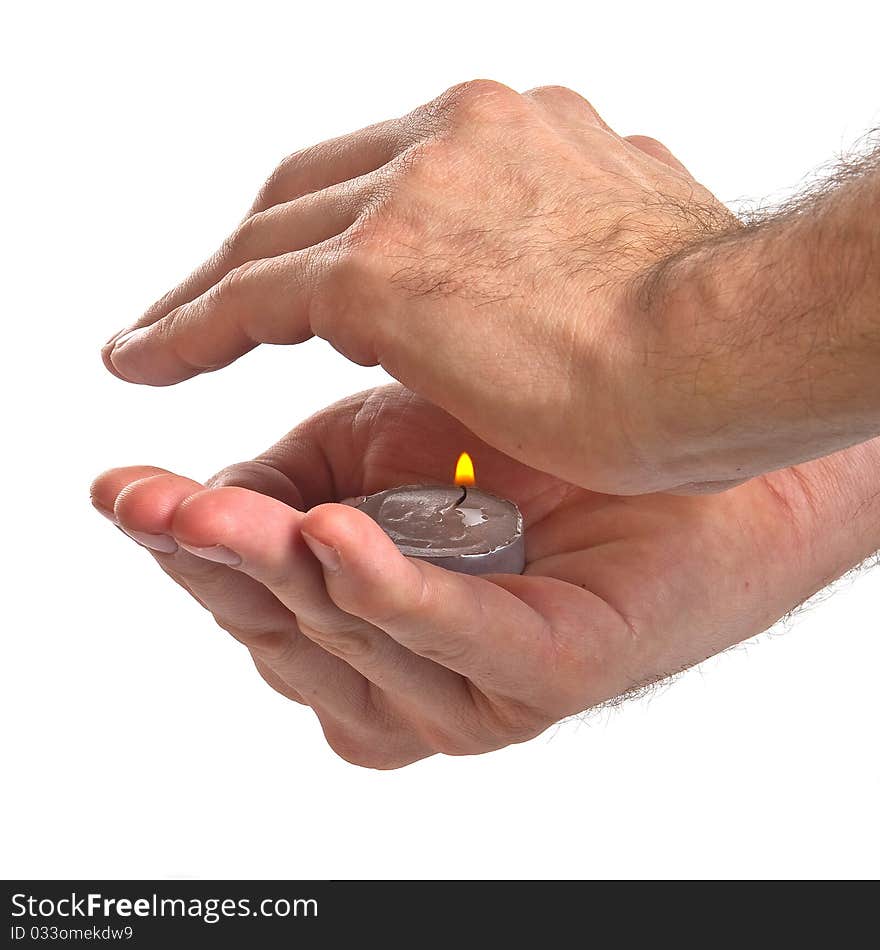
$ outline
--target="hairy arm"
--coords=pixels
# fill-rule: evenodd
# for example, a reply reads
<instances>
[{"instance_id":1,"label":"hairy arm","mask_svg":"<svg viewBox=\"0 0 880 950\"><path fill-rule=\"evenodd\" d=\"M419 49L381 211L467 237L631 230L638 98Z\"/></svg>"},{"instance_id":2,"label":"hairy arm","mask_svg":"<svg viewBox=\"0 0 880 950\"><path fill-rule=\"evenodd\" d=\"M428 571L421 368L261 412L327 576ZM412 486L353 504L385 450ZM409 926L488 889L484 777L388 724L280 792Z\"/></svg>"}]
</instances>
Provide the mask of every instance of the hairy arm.
<instances>
[{"instance_id":1,"label":"hairy arm","mask_svg":"<svg viewBox=\"0 0 880 950\"><path fill-rule=\"evenodd\" d=\"M657 333L646 356L661 394L654 404L663 415L656 428L680 447L671 474L682 486L717 477L719 482L733 481L824 455L880 434L880 153L879 149L860 162L846 166L817 192L750 226L696 244L652 268L640 286L640 301Z\"/></svg>"}]
</instances>

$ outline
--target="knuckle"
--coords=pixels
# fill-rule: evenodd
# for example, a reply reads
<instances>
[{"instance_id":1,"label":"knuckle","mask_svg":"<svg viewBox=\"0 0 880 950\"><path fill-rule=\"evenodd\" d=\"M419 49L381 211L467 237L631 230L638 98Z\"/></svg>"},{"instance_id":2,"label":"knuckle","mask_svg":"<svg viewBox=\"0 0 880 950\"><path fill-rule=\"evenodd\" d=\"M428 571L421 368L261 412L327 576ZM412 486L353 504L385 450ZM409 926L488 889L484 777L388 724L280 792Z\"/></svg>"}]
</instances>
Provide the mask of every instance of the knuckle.
<instances>
[{"instance_id":1,"label":"knuckle","mask_svg":"<svg viewBox=\"0 0 880 950\"><path fill-rule=\"evenodd\" d=\"M377 263L372 247L379 226L370 220L377 216L368 214L353 225L328 268L334 286L341 290L350 290L359 286L361 281L371 274Z\"/></svg>"},{"instance_id":2,"label":"knuckle","mask_svg":"<svg viewBox=\"0 0 880 950\"><path fill-rule=\"evenodd\" d=\"M411 625L418 629L420 616L431 614L431 602L434 596L422 573L418 570L417 579L414 584L392 589L376 589L369 604L364 605L372 623L382 629L390 627L399 628Z\"/></svg>"},{"instance_id":3,"label":"knuckle","mask_svg":"<svg viewBox=\"0 0 880 950\"><path fill-rule=\"evenodd\" d=\"M410 173L398 167L395 171L395 179L382 194L372 195L343 237L343 259L339 261L343 271L348 270L356 277L362 279L372 276L387 281L401 255L407 257L422 239L425 231L425 203L434 201L441 179L440 169L430 173L420 169ZM369 283L368 288L376 289Z\"/></svg>"},{"instance_id":4,"label":"knuckle","mask_svg":"<svg viewBox=\"0 0 880 950\"><path fill-rule=\"evenodd\" d=\"M278 470L259 460L250 460L242 462L232 463L217 472L207 480L206 487L211 488L230 486L251 488L256 484L260 484L270 473L277 473Z\"/></svg>"},{"instance_id":5,"label":"knuckle","mask_svg":"<svg viewBox=\"0 0 880 950\"><path fill-rule=\"evenodd\" d=\"M255 627L251 629L238 618L233 626L227 626L215 613L215 618L220 626L236 638L246 643L252 655L271 667L287 663L296 651L296 641L289 630L274 630L268 631Z\"/></svg>"},{"instance_id":6,"label":"knuckle","mask_svg":"<svg viewBox=\"0 0 880 950\"><path fill-rule=\"evenodd\" d=\"M332 346L353 362L366 366L377 365L385 327L392 304L387 293L389 258L379 244L379 230L364 224L359 236L349 235L339 241L322 268L323 273L309 297L309 323L311 333L330 342Z\"/></svg>"},{"instance_id":7,"label":"knuckle","mask_svg":"<svg viewBox=\"0 0 880 950\"><path fill-rule=\"evenodd\" d=\"M373 266L366 231L356 236L350 235L328 263L324 278L316 288L312 300L312 329L320 337L323 325L334 326L352 309L356 309L363 300L366 292L366 282L371 279Z\"/></svg>"},{"instance_id":8,"label":"knuckle","mask_svg":"<svg viewBox=\"0 0 880 950\"><path fill-rule=\"evenodd\" d=\"M375 759L374 750L360 739L356 739L341 731L333 731L325 727L325 737L328 744L339 757L351 764L366 768L371 768Z\"/></svg>"},{"instance_id":9,"label":"knuckle","mask_svg":"<svg viewBox=\"0 0 880 950\"><path fill-rule=\"evenodd\" d=\"M497 709L488 726L493 734L501 740L504 745L516 744L527 741L533 738L550 725L550 719L538 716L531 710L527 710L515 704L502 709Z\"/></svg>"},{"instance_id":10,"label":"knuckle","mask_svg":"<svg viewBox=\"0 0 880 950\"><path fill-rule=\"evenodd\" d=\"M306 164L308 160L310 149L303 149L287 156L279 162L264 183L258 195L256 205L268 207L288 199L292 191L291 183L298 173Z\"/></svg>"},{"instance_id":11,"label":"knuckle","mask_svg":"<svg viewBox=\"0 0 880 950\"><path fill-rule=\"evenodd\" d=\"M226 240L221 248L220 257L226 260L244 262L249 258L249 251L254 245L254 239L259 215L252 215L242 221Z\"/></svg>"},{"instance_id":12,"label":"knuckle","mask_svg":"<svg viewBox=\"0 0 880 950\"><path fill-rule=\"evenodd\" d=\"M458 669L470 666L473 660L473 650L462 636L450 636L438 637L435 631L427 637L417 632L418 624L414 624L407 641L412 644L412 649L424 658L442 666L447 666Z\"/></svg>"},{"instance_id":13,"label":"knuckle","mask_svg":"<svg viewBox=\"0 0 880 950\"><path fill-rule=\"evenodd\" d=\"M262 458L232 464L219 471L206 481L206 488L241 487L276 499L301 510L303 503L302 497L298 489L278 465L266 458Z\"/></svg>"},{"instance_id":14,"label":"knuckle","mask_svg":"<svg viewBox=\"0 0 880 950\"><path fill-rule=\"evenodd\" d=\"M478 78L454 85L446 93L451 100L459 103L482 102L495 99L505 99L512 96L517 97L517 93L509 87L497 81L482 78Z\"/></svg>"},{"instance_id":15,"label":"knuckle","mask_svg":"<svg viewBox=\"0 0 880 950\"><path fill-rule=\"evenodd\" d=\"M367 666L374 659L376 652L376 645L370 631L364 624L338 625L329 630L322 630L300 622L300 628L305 635L328 652L355 666Z\"/></svg>"},{"instance_id":16,"label":"knuckle","mask_svg":"<svg viewBox=\"0 0 880 950\"><path fill-rule=\"evenodd\" d=\"M458 121L469 122L496 118L507 108L521 100L519 94L509 87L496 81L484 79L475 79L453 86L433 102L433 112L454 122Z\"/></svg>"},{"instance_id":17,"label":"knuckle","mask_svg":"<svg viewBox=\"0 0 880 950\"><path fill-rule=\"evenodd\" d=\"M212 288L212 294L216 303L226 304L240 299L246 287L250 273L256 268L259 262L249 261L231 268Z\"/></svg>"},{"instance_id":18,"label":"knuckle","mask_svg":"<svg viewBox=\"0 0 880 950\"><path fill-rule=\"evenodd\" d=\"M478 755L501 748L505 743L501 742L480 727L479 723L458 723L454 728L444 727L433 723L421 726L420 732L423 739L434 752L451 756Z\"/></svg>"},{"instance_id":19,"label":"knuckle","mask_svg":"<svg viewBox=\"0 0 880 950\"><path fill-rule=\"evenodd\" d=\"M345 250L337 262L340 269L344 272L346 268L356 269L368 265L375 267L377 261L376 252L380 251L392 241L397 227L396 222L398 217L397 204L393 197L388 194L371 195L355 221L348 229L345 236Z\"/></svg>"},{"instance_id":20,"label":"knuckle","mask_svg":"<svg viewBox=\"0 0 880 950\"><path fill-rule=\"evenodd\" d=\"M335 305L343 313L356 310L362 315L374 309L376 301L383 299L385 287L387 260L385 251L390 229L389 222L377 214L368 217L356 227L353 234L346 236L345 242L328 267L325 288L331 295Z\"/></svg>"},{"instance_id":21,"label":"knuckle","mask_svg":"<svg viewBox=\"0 0 880 950\"><path fill-rule=\"evenodd\" d=\"M191 554L184 549L180 548L172 555L175 572L194 596L207 607L218 620L212 606L212 597L217 594L217 589L213 582L218 572L211 569L212 562ZM220 626L228 632L233 632L224 624L220 622ZM219 565L214 564L215 568Z\"/></svg>"},{"instance_id":22,"label":"knuckle","mask_svg":"<svg viewBox=\"0 0 880 950\"><path fill-rule=\"evenodd\" d=\"M526 741L536 736L551 724L553 718L531 706L513 699L491 699L484 693L471 686L471 692L476 717L485 736L489 737L501 747Z\"/></svg>"},{"instance_id":23,"label":"knuckle","mask_svg":"<svg viewBox=\"0 0 880 950\"><path fill-rule=\"evenodd\" d=\"M259 190L254 203L254 207L269 207L279 202L282 198L285 176L283 162L272 171L272 172Z\"/></svg>"},{"instance_id":24,"label":"knuckle","mask_svg":"<svg viewBox=\"0 0 880 950\"><path fill-rule=\"evenodd\" d=\"M641 150L653 154L658 153L669 154L669 149L659 140L650 136L640 134L632 135L626 137L627 141Z\"/></svg>"},{"instance_id":25,"label":"knuckle","mask_svg":"<svg viewBox=\"0 0 880 950\"><path fill-rule=\"evenodd\" d=\"M453 139L436 136L412 145L399 155L395 163L395 171L397 179L397 190L410 193L414 192L435 191L448 188L457 171L461 166L466 154L464 147ZM399 211L395 204L394 210Z\"/></svg>"},{"instance_id":26,"label":"knuckle","mask_svg":"<svg viewBox=\"0 0 880 950\"><path fill-rule=\"evenodd\" d=\"M584 101L579 95L569 88L558 84L549 84L536 87L524 94L535 97L555 97L567 99L573 98Z\"/></svg>"},{"instance_id":27,"label":"knuckle","mask_svg":"<svg viewBox=\"0 0 880 950\"><path fill-rule=\"evenodd\" d=\"M392 770L408 764L414 760L413 756L408 756L397 751L385 736L378 736L374 739L353 734L342 728L322 722L322 726L327 743L336 754L348 763L364 768L379 770Z\"/></svg>"},{"instance_id":28,"label":"knuckle","mask_svg":"<svg viewBox=\"0 0 880 950\"><path fill-rule=\"evenodd\" d=\"M598 122L600 121L599 113L589 100L571 88L555 84L537 87L528 91L524 95L534 100L542 101L555 104L584 113Z\"/></svg>"},{"instance_id":29,"label":"knuckle","mask_svg":"<svg viewBox=\"0 0 880 950\"><path fill-rule=\"evenodd\" d=\"M665 146L657 139L651 136L640 134L634 134L626 137L628 141L636 145L657 146L665 148Z\"/></svg>"}]
</instances>

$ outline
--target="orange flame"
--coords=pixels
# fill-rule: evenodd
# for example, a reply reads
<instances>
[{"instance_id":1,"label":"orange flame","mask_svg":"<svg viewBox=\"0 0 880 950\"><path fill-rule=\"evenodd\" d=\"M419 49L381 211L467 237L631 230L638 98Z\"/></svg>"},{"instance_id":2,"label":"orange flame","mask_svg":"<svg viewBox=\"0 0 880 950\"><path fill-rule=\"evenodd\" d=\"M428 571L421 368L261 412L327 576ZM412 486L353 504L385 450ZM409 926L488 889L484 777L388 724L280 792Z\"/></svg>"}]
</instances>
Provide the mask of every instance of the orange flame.
<instances>
[{"instance_id":1,"label":"orange flame","mask_svg":"<svg viewBox=\"0 0 880 950\"><path fill-rule=\"evenodd\" d=\"M457 461L455 468L454 484L460 486L473 486L475 483L475 475L474 466L470 455L466 452L462 452Z\"/></svg>"}]
</instances>

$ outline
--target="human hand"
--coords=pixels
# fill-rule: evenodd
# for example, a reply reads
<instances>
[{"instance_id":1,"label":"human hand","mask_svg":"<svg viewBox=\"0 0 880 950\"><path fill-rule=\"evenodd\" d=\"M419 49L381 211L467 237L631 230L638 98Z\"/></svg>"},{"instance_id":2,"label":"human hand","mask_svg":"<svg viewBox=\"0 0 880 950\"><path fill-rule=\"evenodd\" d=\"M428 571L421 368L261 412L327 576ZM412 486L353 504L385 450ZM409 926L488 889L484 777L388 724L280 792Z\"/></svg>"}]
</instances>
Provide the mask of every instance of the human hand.
<instances>
[{"instance_id":1,"label":"human hand","mask_svg":"<svg viewBox=\"0 0 880 950\"><path fill-rule=\"evenodd\" d=\"M400 387L391 386L347 399L305 422L256 461L230 467L204 486L152 467L122 468L105 473L93 484L93 503L151 551L158 563L249 649L261 674L279 693L314 707L332 749L351 762L376 768L396 768L434 753L467 754L489 751L537 735L553 722L668 676L757 633L880 546L879 441L761 478L719 495L619 497L591 493L528 468L484 444L448 414ZM518 502L526 521L527 565L524 576L469 577L405 558L366 515L337 501L400 483L447 480L449 463L464 449L474 455L479 485Z\"/></svg>"},{"instance_id":2,"label":"human hand","mask_svg":"<svg viewBox=\"0 0 880 950\"><path fill-rule=\"evenodd\" d=\"M633 493L676 488L695 477L675 464L690 450L683 435L674 444L659 419L677 418L678 408L659 403L678 396L659 386L654 367L675 359L681 340L667 340L639 306L639 280L651 265L709 233L738 226L735 219L659 142L639 136L623 138L609 128L586 100L568 89L547 86L521 95L497 83L478 81L455 87L413 113L297 153L279 164L242 224L210 260L105 346L104 359L111 371L132 382L167 385L226 365L261 342L295 344L317 334L358 364L379 364L407 386L445 409L490 445L518 461L593 490Z\"/></svg>"}]
</instances>

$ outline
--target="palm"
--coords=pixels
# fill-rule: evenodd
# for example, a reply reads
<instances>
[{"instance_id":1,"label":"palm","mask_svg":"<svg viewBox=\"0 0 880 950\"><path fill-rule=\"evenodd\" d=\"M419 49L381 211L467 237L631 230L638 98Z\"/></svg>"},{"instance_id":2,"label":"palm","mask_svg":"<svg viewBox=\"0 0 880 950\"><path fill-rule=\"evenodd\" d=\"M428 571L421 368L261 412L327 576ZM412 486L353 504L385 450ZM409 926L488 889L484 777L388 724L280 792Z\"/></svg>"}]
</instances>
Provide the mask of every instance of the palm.
<instances>
[{"instance_id":1,"label":"palm","mask_svg":"<svg viewBox=\"0 0 880 950\"><path fill-rule=\"evenodd\" d=\"M518 503L526 525L527 575L511 589L550 620L555 636L579 642L601 631L619 631L621 618L628 634L650 642L650 664L623 669L591 699L598 701L672 673L764 629L811 592L812 586L791 591L777 586L773 600L760 597L743 603L743 594L767 584L777 561L774 550L762 546L762 537L790 531L788 507L779 501L793 490L803 491L803 477L781 472L718 495L684 496L669 495L615 496L587 491L526 466L487 445L447 413L401 387L390 386L346 400L333 423L322 430L320 444L330 477L305 499L311 505L408 483L449 482L457 454L467 450L475 460L478 485ZM297 451L286 461L294 483L303 473ZM600 655L607 645L597 641L592 648Z\"/></svg>"}]
</instances>

